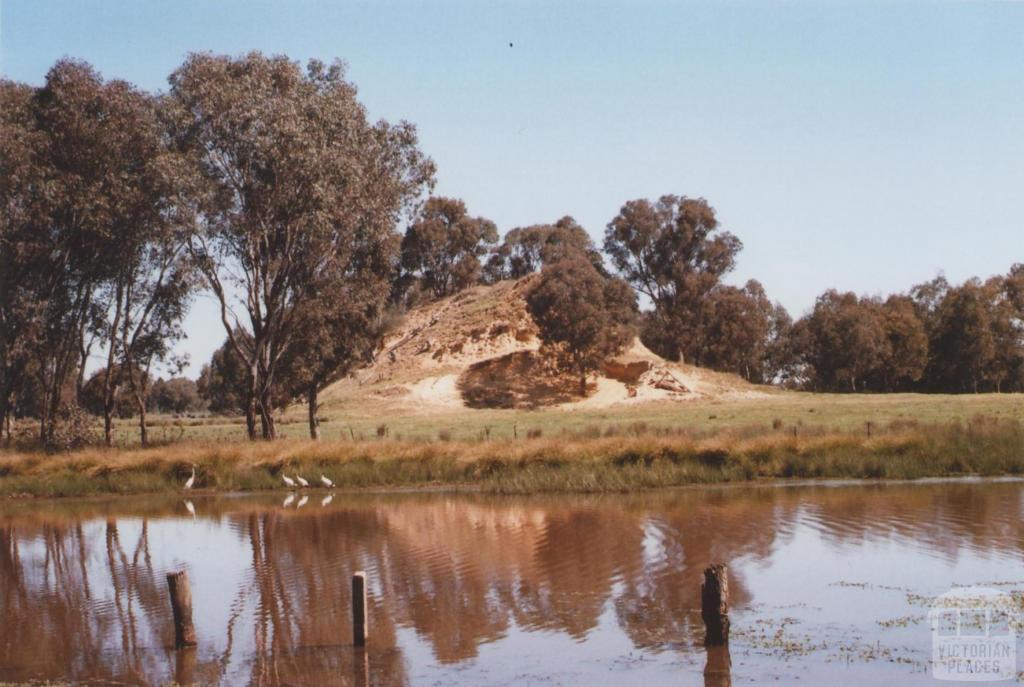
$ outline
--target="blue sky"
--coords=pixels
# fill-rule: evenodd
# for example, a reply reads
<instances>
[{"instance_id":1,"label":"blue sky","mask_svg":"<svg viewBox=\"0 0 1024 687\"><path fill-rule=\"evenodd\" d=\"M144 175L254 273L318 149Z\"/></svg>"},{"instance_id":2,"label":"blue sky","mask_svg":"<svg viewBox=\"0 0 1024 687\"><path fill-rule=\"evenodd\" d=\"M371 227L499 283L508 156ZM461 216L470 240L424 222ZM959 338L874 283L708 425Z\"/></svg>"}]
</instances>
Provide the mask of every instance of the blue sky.
<instances>
[{"instance_id":1,"label":"blue sky","mask_svg":"<svg viewBox=\"0 0 1024 687\"><path fill-rule=\"evenodd\" d=\"M168 75L190 51L285 53L295 59L344 59L372 116L417 123L423 148L438 162L438 193L464 197L472 212L493 218L502 230L572 214L598 239L624 200L672 193L706 197L745 244L733 282L755 277L797 317L828 287L871 294L903 290L944 270L952 281L1002 272L1024 255L1024 2L812 2L441 2L85 1L0 0L0 69L5 77L38 84L54 61L64 55L88 59L108 77L122 77L150 89L163 89ZM199 301L187 323L193 377L223 336L209 302Z\"/></svg>"}]
</instances>

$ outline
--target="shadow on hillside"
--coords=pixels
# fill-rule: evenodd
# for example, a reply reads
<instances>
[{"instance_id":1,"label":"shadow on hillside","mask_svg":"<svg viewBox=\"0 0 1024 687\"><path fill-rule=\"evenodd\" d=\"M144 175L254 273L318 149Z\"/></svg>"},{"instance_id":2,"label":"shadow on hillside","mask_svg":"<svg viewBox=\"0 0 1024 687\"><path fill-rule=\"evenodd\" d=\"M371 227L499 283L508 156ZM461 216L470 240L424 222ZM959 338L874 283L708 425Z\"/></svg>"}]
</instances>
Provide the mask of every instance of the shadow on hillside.
<instances>
[{"instance_id":1,"label":"shadow on hillside","mask_svg":"<svg viewBox=\"0 0 1024 687\"><path fill-rule=\"evenodd\" d=\"M578 381L571 376L553 374L542 362L538 355L531 351L521 351L473 364L460 376L457 385L466 405L471 408L534 409L546 406L578 400Z\"/></svg>"}]
</instances>

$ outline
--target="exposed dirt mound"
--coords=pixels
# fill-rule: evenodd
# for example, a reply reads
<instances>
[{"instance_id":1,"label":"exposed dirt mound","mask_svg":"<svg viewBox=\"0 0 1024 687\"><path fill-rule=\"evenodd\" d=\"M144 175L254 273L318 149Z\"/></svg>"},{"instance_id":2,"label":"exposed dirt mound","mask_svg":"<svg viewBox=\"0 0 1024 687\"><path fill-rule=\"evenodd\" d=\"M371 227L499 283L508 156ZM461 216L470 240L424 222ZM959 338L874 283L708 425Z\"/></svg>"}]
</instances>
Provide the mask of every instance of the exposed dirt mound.
<instances>
[{"instance_id":1,"label":"exposed dirt mound","mask_svg":"<svg viewBox=\"0 0 1024 687\"><path fill-rule=\"evenodd\" d=\"M519 351L471 365L458 379L458 388L466 406L472 408L505 408L534 409L578 400L579 383L577 379L568 375L557 375L550 372L536 351Z\"/></svg>"},{"instance_id":2,"label":"exposed dirt mound","mask_svg":"<svg viewBox=\"0 0 1024 687\"><path fill-rule=\"evenodd\" d=\"M605 364L601 374L591 378L586 399L578 396L578 379L552 372L537 353L540 345L536 327L527 311L525 297L535 277L471 288L454 296L414 309L382 344L371 364L328 388L322 395L325 406L405 414L467 408L600 408L614 405L700 398L759 396L764 392L734 376L664 361L636 340L630 350Z\"/></svg>"}]
</instances>

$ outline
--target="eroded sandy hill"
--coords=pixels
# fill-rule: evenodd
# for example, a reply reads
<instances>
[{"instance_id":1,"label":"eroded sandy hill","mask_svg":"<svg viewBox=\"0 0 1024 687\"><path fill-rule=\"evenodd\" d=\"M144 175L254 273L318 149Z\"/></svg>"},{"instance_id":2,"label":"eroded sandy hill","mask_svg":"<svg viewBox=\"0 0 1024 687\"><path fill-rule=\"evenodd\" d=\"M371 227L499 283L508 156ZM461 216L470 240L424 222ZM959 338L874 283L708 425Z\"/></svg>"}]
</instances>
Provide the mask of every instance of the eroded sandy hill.
<instances>
[{"instance_id":1,"label":"eroded sandy hill","mask_svg":"<svg viewBox=\"0 0 1024 687\"><path fill-rule=\"evenodd\" d=\"M601 374L591 378L587 398L579 398L575 379L554 373L538 351L540 344L535 326L526 309L525 297L534 277L471 288L452 297L414 309L383 343L371 364L325 390L322 401L329 406L370 406L387 408L388 412L417 413L472 408L594 408L659 401L684 401L701 398L750 397L765 394L736 376L666 361L648 350L637 340L627 352L607 364Z\"/></svg>"}]
</instances>

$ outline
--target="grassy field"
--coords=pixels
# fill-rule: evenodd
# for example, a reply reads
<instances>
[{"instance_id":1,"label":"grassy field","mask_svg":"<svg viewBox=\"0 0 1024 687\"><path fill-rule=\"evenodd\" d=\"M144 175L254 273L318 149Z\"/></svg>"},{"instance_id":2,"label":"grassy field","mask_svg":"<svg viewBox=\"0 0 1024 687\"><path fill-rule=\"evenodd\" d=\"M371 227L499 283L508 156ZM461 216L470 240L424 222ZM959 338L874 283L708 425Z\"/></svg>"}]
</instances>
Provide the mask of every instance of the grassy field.
<instances>
[{"instance_id":1,"label":"grassy field","mask_svg":"<svg viewBox=\"0 0 1024 687\"><path fill-rule=\"evenodd\" d=\"M727 400L698 400L615 407L603 410L461 410L456 412L396 416L388 414L388 408L368 405L328 409L322 413L322 431L325 441L377 439L378 429L395 440L427 441L438 439L442 434L457 441L522 438L532 430L546 436L605 433L625 430L640 424L652 430L680 430L703 434L779 424L788 427L842 431L866 430L866 422L881 425L903 421L934 424L968 420L976 416L1024 421L1024 395L1010 394L948 395L900 394L820 394L797 392L774 392L770 398ZM241 418L209 417L179 419L157 416L150 421L152 441L158 442L245 440L245 430ZM295 408L285 414L279 428L284 438L308 438L304 408ZM123 448L137 445L137 425L132 421L117 421L117 443Z\"/></svg>"},{"instance_id":2,"label":"grassy field","mask_svg":"<svg viewBox=\"0 0 1024 687\"><path fill-rule=\"evenodd\" d=\"M674 403L601 411L477 411L389 418L367 415L329 419L323 442L303 441L305 425L297 421L282 425L288 438L273 443L244 441L242 424L208 419L173 424L162 418L152 432L154 439L167 442L144 450L129 444L115 449L94 448L63 454L10 450L0 453L0 496L54 496L177 491L195 465L198 488L214 490L258 490L283 488L282 474L300 473L312 481L325 474L342 488L416 488L441 486L513 493L553 491L616 491L687 484L787 478L910 478L966 474L997 475L1024 474L1024 397L1012 395L942 396L900 395L822 395L781 392L768 399Z\"/></svg>"}]
</instances>

